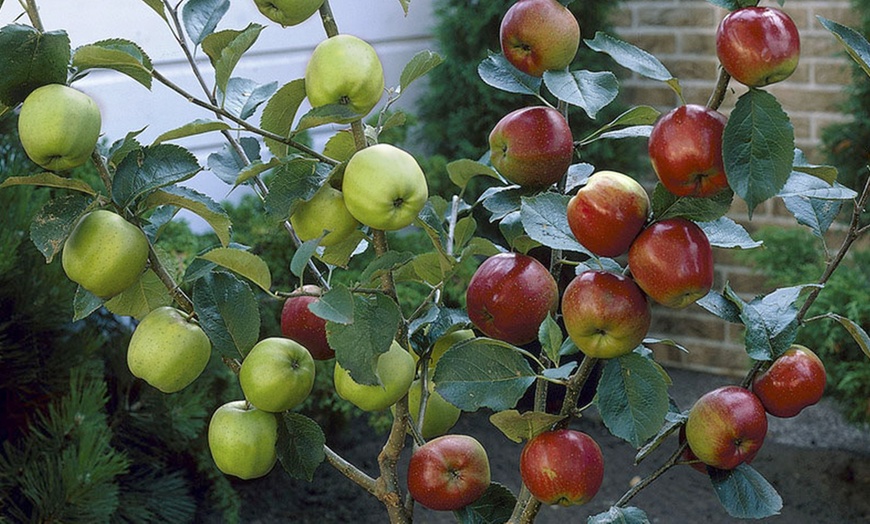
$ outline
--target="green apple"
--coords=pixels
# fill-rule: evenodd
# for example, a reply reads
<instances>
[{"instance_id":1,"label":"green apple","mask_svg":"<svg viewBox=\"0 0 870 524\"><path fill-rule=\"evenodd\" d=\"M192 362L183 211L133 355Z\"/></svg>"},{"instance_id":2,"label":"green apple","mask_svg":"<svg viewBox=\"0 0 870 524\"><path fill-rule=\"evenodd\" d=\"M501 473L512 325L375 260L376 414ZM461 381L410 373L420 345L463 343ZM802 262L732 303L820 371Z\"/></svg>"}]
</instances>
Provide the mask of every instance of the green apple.
<instances>
[{"instance_id":1,"label":"green apple","mask_svg":"<svg viewBox=\"0 0 870 524\"><path fill-rule=\"evenodd\" d=\"M323 4L324 0L254 0L254 2L260 12L269 19L285 27L297 25L303 22L313 15Z\"/></svg>"},{"instance_id":2,"label":"green apple","mask_svg":"<svg viewBox=\"0 0 870 524\"><path fill-rule=\"evenodd\" d=\"M399 230L411 224L423 208L428 198L428 188L425 175L414 157L405 151L389 144L378 144L366 148L354 154L346 166L342 186L345 204L352 215L360 222L374 229L387 230Z\"/></svg>"},{"instance_id":3,"label":"green apple","mask_svg":"<svg viewBox=\"0 0 870 524\"><path fill-rule=\"evenodd\" d=\"M429 394L424 415L421 433L424 439L429 439L446 434L457 422L461 414L461 410L447 401L434 389L435 385L432 380L427 380L427 387ZM412 382L408 395L409 412L415 425L418 421L422 396L422 381L418 379Z\"/></svg>"},{"instance_id":4,"label":"green apple","mask_svg":"<svg viewBox=\"0 0 870 524\"><path fill-rule=\"evenodd\" d=\"M269 412L282 412L293 408L302 403L309 395L313 387L315 375L314 360L308 350L297 342L286 338L271 337L258 342L243 360L239 375L240 385L247 400L258 409Z\"/></svg>"},{"instance_id":5,"label":"green apple","mask_svg":"<svg viewBox=\"0 0 870 524\"><path fill-rule=\"evenodd\" d=\"M62 252L62 266L68 278L100 298L107 299L125 290L137 281L145 268L149 254L149 244L144 232L117 214L107 210L97 210L84 215L75 226L64 244Z\"/></svg>"},{"instance_id":6,"label":"green apple","mask_svg":"<svg viewBox=\"0 0 870 524\"><path fill-rule=\"evenodd\" d=\"M214 461L220 471L246 480L261 477L270 472L277 459L277 419L273 413L262 411L250 406L243 400L227 402L217 409L211 418L208 429L208 442L210 451Z\"/></svg>"},{"instance_id":7,"label":"green apple","mask_svg":"<svg viewBox=\"0 0 870 524\"><path fill-rule=\"evenodd\" d=\"M466 329L451 332L437 339L432 346L428 366L430 370L434 369L438 361L448 349L458 342L474 338L474 330ZM419 358L416 353L411 353L416 362Z\"/></svg>"},{"instance_id":8,"label":"green apple","mask_svg":"<svg viewBox=\"0 0 870 524\"><path fill-rule=\"evenodd\" d=\"M82 165L89 159L96 145L101 129L101 114L99 108L92 98L78 90L61 84L49 84L36 89L27 96L21 107L18 123L19 138L25 151L34 162L45 169L53 171L65 171Z\"/></svg>"},{"instance_id":9,"label":"green apple","mask_svg":"<svg viewBox=\"0 0 870 524\"><path fill-rule=\"evenodd\" d=\"M132 374L165 393L172 393L180 390L192 383L205 369L211 354L211 344L209 338L198 324L190 321L189 317L179 310L169 306L155 308L145 316L136 328L130 340L127 353L127 363Z\"/></svg>"},{"instance_id":10,"label":"green apple","mask_svg":"<svg viewBox=\"0 0 870 524\"><path fill-rule=\"evenodd\" d=\"M321 246L330 246L342 242L359 226L359 222L351 215L346 206L342 192L327 184L318 190L310 200L301 202L290 217L291 224L297 235L303 242L320 237L325 231L329 232L320 241Z\"/></svg>"},{"instance_id":11,"label":"green apple","mask_svg":"<svg viewBox=\"0 0 870 524\"><path fill-rule=\"evenodd\" d=\"M361 116L369 113L380 100L384 90L384 78L383 67L377 54L372 46L358 37L346 34L341 34L321 41L315 48L306 67L304 78L306 94L312 107L318 107L329 104L345 104Z\"/></svg>"},{"instance_id":12,"label":"green apple","mask_svg":"<svg viewBox=\"0 0 870 524\"><path fill-rule=\"evenodd\" d=\"M376 372L381 384L360 384L353 379L348 371L343 368L336 361L334 373L334 386L339 396L365 411L379 411L387 408L394 404L408 392L415 376L415 365L413 357L394 340L389 350L378 357Z\"/></svg>"}]
</instances>

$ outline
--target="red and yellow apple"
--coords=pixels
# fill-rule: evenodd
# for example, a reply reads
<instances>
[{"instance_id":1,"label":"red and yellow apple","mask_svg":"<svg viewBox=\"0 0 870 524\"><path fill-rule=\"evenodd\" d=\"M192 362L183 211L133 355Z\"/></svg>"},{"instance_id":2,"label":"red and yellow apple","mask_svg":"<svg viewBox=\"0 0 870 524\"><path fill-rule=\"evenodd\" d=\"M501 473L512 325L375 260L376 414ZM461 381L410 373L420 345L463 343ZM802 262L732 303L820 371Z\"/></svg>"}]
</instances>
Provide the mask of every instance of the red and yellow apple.
<instances>
[{"instance_id":1,"label":"red and yellow apple","mask_svg":"<svg viewBox=\"0 0 870 524\"><path fill-rule=\"evenodd\" d=\"M442 436L429 441L414 451L409 461L407 474L408 490L413 499L427 508L438 511L450 511L460 509L478 500L490 486L491 478L489 459L483 446L471 436L450 434Z\"/></svg>"},{"instance_id":2,"label":"red and yellow apple","mask_svg":"<svg viewBox=\"0 0 870 524\"><path fill-rule=\"evenodd\" d=\"M597 493L603 481L604 471L603 455L597 443L588 435L579 431L567 429L560 429L541 433L529 440L523 448L520 458L520 471L523 482L535 498L545 504L566 506L581 505L590 501Z\"/></svg>"},{"instance_id":3,"label":"red and yellow apple","mask_svg":"<svg viewBox=\"0 0 870 524\"><path fill-rule=\"evenodd\" d=\"M335 352L328 344L326 332L326 320L316 315L309 309L309 305L318 301L321 290L320 286L310 285L304 285L297 291L313 295L293 293L286 299L281 314L280 325L283 336L296 341L306 348L315 360L327 360L335 357Z\"/></svg>"},{"instance_id":4,"label":"red and yellow apple","mask_svg":"<svg viewBox=\"0 0 870 524\"><path fill-rule=\"evenodd\" d=\"M807 407L815 404L822 398L826 384L826 371L821 359L810 349L802 345L794 344L773 362L769 367L754 378L752 390L758 397L767 412L772 415L783 418L794 417Z\"/></svg>"},{"instance_id":5,"label":"red and yellow apple","mask_svg":"<svg viewBox=\"0 0 870 524\"><path fill-rule=\"evenodd\" d=\"M797 27L791 18L781 10L773 7L745 7L731 12L722 19L716 31L716 52L722 66L736 81L751 87L761 87L781 81L791 76L798 64L800 56L800 37Z\"/></svg>"},{"instance_id":6,"label":"red and yellow apple","mask_svg":"<svg viewBox=\"0 0 870 524\"><path fill-rule=\"evenodd\" d=\"M545 71L566 69L573 60L578 50L581 33L579 24L574 16L566 7L556 0L519 0L508 9L501 22L499 32L501 48L506 59L519 70L532 76L541 77Z\"/></svg>"}]
</instances>

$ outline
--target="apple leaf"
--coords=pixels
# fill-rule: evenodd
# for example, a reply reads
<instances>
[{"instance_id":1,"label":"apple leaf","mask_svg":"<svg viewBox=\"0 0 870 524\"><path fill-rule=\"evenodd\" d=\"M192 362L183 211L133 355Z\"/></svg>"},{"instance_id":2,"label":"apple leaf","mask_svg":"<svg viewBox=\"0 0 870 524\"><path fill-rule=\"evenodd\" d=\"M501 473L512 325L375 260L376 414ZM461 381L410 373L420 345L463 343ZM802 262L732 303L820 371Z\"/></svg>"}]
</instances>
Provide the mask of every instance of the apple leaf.
<instances>
[{"instance_id":1,"label":"apple leaf","mask_svg":"<svg viewBox=\"0 0 870 524\"><path fill-rule=\"evenodd\" d=\"M317 423L304 415L292 412L286 412L276 415L278 419L278 438L276 448L278 458L284 470L294 479L312 481L317 468L325 459L324 447L326 440L324 433Z\"/></svg>"},{"instance_id":2,"label":"apple leaf","mask_svg":"<svg viewBox=\"0 0 870 524\"><path fill-rule=\"evenodd\" d=\"M224 144L221 149L210 154L207 159L207 165L209 170L219 179L225 183L233 186L237 181L240 174L244 169L249 168L251 163L260 160L260 142L256 139L252 137L242 137L237 140L243 149L245 159L233 147L228 144Z\"/></svg>"},{"instance_id":3,"label":"apple leaf","mask_svg":"<svg viewBox=\"0 0 870 524\"><path fill-rule=\"evenodd\" d=\"M653 191L651 200L653 215L656 220L663 220L668 218L681 217L691 220L704 222L716 220L726 214L730 208L733 198L733 192L729 190L724 190L710 198L678 197L669 192L661 183L657 183Z\"/></svg>"},{"instance_id":4,"label":"apple leaf","mask_svg":"<svg viewBox=\"0 0 870 524\"><path fill-rule=\"evenodd\" d=\"M510 440L517 443L530 439L542 432L548 430L566 417L564 416L537 411L532 411L521 413L515 409L511 409L492 414L489 419L492 424L497 428Z\"/></svg>"},{"instance_id":5,"label":"apple leaf","mask_svg":"<svg viewBox=\"0 0 870 524\"><path fill-rule=\"evenodd\" d=\"M802 150L796 148L794 152L793 170L799 172L814 176L826 182L832 186L836 181L838 174L837 168L833 166L811 164L806 158Z\"/></svg>"},{"instance_id":6,"label":"apple leaf","mask_svg":"<svg viewBox=\"0 0 870 524\"><path fill-rule=\"evenodd\" d=\"M459 524L501 524L509 521L517 499L508 488L500 484L493 482L479 499L459 510L454 511L454 515Z\"/></svg>"},{"instance_id":7,"label":"apple leaf","mask_svg":"<svg viewBox=\"0 0 870 524\"><path fill-rule=\"evenodd\" d=\"M709 475L715 492L721 504L732 517L746 519L761 519L779 514L784 503L776 490L764 477L748 464L742 464L731 470L721 470L708 468Z\"/></svg>"},{"instance_id":8,"label":"apple leaf","mask_svg":"<svg viewBox=\"0 0 870 524\"><path fill-rule=\"evenodd\" d=\"M78 286L73 299L73 322L84 319L103 305L103 300L80 286Z\"/></svg>"},{"instance_id":9,"label":"apple leaf","mask_svg":"<svg viewBox=\"0 0 870 524\"><path fill-rule=\"evenodd\" d=\"M559 325L555 320L552 315L548 315L541 324L538 331L538 340L540 341L544 354L554 363L558 365L561 354L560 352L564 339L562 331Z\"/></svg>"},{"instance_id":10,"label":"apple leaf","mask_svg":"<svg viewBox=\"0 0 870 524\"><path fill-rule=\"evenodd\" d=\"M171 305L173 300L166 287L154 272L149 269L143 273L136 283L105 303L106 308L114 314L122 316L130 316L140 320L151 311L159 307Z\"/></svg>"},{"instance_id":11,"label":"apple leaf","mask_svg":"<svg viewBox=\"0 0 870 524\"><path fill-rule=\"evenodd\" d=\"M479 175L487 176L495 179L500 180L500 176L491 167L479 162L468 159L460 159L447 164L446 169L449 177L452 182L460 188L464 190L471 179Z\"/></svg>"},{"instance_id":12,"label":"apple leaf","mask_svg":"<svg viewBox=\"0 0 870 524\"><path fill-rule=\"evenodd\" d=\"M231 221L225 210L216 202L209 197L190 188L179 186L168 186L150 194L145 203L145 207L150 208L166 205L171 205L185 209L194 213L206 221L215 233L223 246L227 246L230 240L231 228Z\"/></svg>"},{"instance_id":13,"label":"apple leaf","mask_svg":"<svg viewBox=\"0 0 870 524\"><path fill-rule=\"evenodd\" d=\"M598 112L612 102L618 94L618 82L616 76L610 71L598 72L592 72L584 70L576 71L563 71L551 70L544 73L543 80L549 91L560 100L583 109L590 118L594 120Z\"/></svg>"},{"instance_id":14,"label":"apple leaf","mask_svg":"<svg viewBox=\"0 0 870 524\"><path fill-rule=\"evenodd\" d=\"M401 6L406 17L408 14L409 9L411 0L399 0Z\"/></svg>"},{"instance_id":15,"label":"apple leaf","mask_svg":"<svg viewBox=\"0 0 870 524\"><path fill-rule=\"evenodd\" d=\"M262 258L250 252L239 249L221 247L210 250L199 257L207 260L232 271L239 275L248 279L255 284L268 293L271 287L271 273L268 266Z\"/></svg>"},{"instance_id":16,"label":"apple leaf","mask_svg":"<svg viewBox=\"0 0 870 524\"><path fill-rule=\"evenodd\" d=\"M546 379L553 381L567 381L570 377L571 373L578 367L578 363L575 361L569 361L568 363L564 364L557 368L548 368L543 370L541 374Z\"/></svg>"},{"instance_id":17,"label":"apple leaf","mask_svg":"<svg viewBox=\"0 0 870 524\"><path fill-rule=\"evenodd\" d=\"M116 166L131 152L140 149L143 145L135 138L147 128L143 127L142 129L128 132L123 139L118 139L110 145L106 151L102 152L110 166ZM102 149L99 143L97 147Z\"/></svg>"},{"instance_id":18,"label":"apple leaf","mask_svg":"<svg viewBox=\"0 0 870 524\"><path fill-rule=\"evenodd\" d=\"M589 176L595 171L595 167L593 165L586 163L577 163L569 166L566 179L565 194L570 193L573 189L585 184L588 180Z\"/></svg>"},{"instance_id":19,"label":"apple leaf","mask_svg":"<svg viewBox=\"0 0 870 524\"><path fill-rule=\"evenodd\" d=\"M306 267L310 260L315 254L320 242L325 235L325 233L319 237L308 240L302 243L296 250L291 260L290 267L291 273L298 278L302 277Z\"/></svg>"},{"instance_id":20,"label":"apple leaf","mask_svg":"<svg viewBox=\"0 0 870 524\"><path fill-rule=\"evenodd\" d=\"M0 56L0 104L13 108L25 99L31 91L46 84L66 84L70 57L70 39L65 31L40 32L32 27L20 24L9 24L0 29L0 49L4 49Z\"/></svg>"},{"instance_id":21,"label":"apple leaf","mask_svg":"<svg viewBox=\"0 0 870 524\"><path fill-rule=\"evenodd\" d=\"M422 50L416 54L405 66L400 76L400 92L404 92L411 83L417 79L427 74L433 69L442 63L445 60L438 54L429 50Z\"/></svg>"},{"instance_id":22,"label":"apple leaf","mask_svg":"<svg viewBox=\"0 0 870 524\"><path fill-rule=\"evenodd\" d=\"M218 271L207 274L195 282L193 290L193 300L195 312L202 328L209 338L214 349L222 355L231 358L245 357L259 339L261 321L256 297L248 285L230 273Z\"/></svg>"},{"instance_id":23,"label":"apple leaf","mask_svg":"<svg viewBox=\"0 0 870 524\"><path fill-rule=\"evenodd\" d=\"M486 406L494 411L502 411L513 408L528 388L535 380L535 374L526 359L516 347L502 341L481 337L463 341L454 345L440 359L433 378L438 392L445 400L465 411L471 412Z\"/></svg>"},{"instance_id":24,"label":"apple leaf","mask_svg":"<svg viewBox=\"0 0 870 524\"><path fill-rule=\"evenodd\" d=\"M373 260L365 269L359 278L359 282L363 284L371 283L375 279L383 275L409 263L414 259L414 253L410 252L387 251L387 252Z\"/></svg>"},{"instance_id":25,"label":"apple leaf","mask_svg":"<svg viewBox=\"0 0 870 524\"><path fill-rule=\"evenodd\" d=\"M78 191L95 197L97 193L88 183L80 179L65 177L60 176L50 172L44 172L36 175L22 176L12 176L0 183L0 189L13 186L28 185L68 189Z\"/></svg>"},{"instance_id":26,"label":"apple leaf","mask_svg":"<svg viewBox=\"0 0 870 524\"><path fill-rule=\"evenodd\" d=\"M97 68L114 70L126 75L150 90L152 85L152 74L153 68L151 60L141 47L132 41L121 39L109 39L82 46L76 49L72 57L72 66L80 72Z\"/></svg>"},{"instance_id":27,"label":"apple leaf","mask_svg":"<svg viewBox=\"0 0 870 524\"><path fill-rule=\"evenodd\" d=\"M740 312L740 308L734 302L715 290L711 290L708 294L697 301L696 304L718 317L730 323L742 323ZM730 287L726 283L725 294L734 294L730 291Z\"/></svg>"},{"instance_id":28,"label":"apple leaf","mask_svg":"<svg viewBox=\"0 0 870 524\"><path fill-rule=\"evenodd\" d=\"M79 219L88 209L92 202L90 198L80 194L61 195L49 201L42 207L32 220L30 227L30 239L49 264L53 260L54 256L60 253L65 240Z\"/></svg>"},{"instance_id":29,"label":"apple leaf","mask_svg":"<svg viewBox=\"0 0 870 524\"><path fill-rule=\"evenodd\" d=\"M354 303L352 294L348 288L342 284L336 283L331 289L322 295L319 300L312 302L309 306L310 311L319 317L329 321L341 324L349 324L353 323L354 317Z\"/></svg>"},{"instance_id":30,"label":"apple leaf","mask_svg":"<svg viewBox=\"0 0 870 524\"><path fill-rule=\"evenodd\" d=\"M337 363L348 372L355 382L364 385L379 384L376 372L377 360L379 356L389 350L401 322L401 313L395 301L386 295L378 293L371 296L353 295L353 322L348 324L342 324L327 320L327 339L330 346L335 350Z\"/></svg>"},{"instance_id":31,"label":"apple leaf","mask_svg":"<svg viewBox=\"0 0 870 524\"><path fill-rule=\"evenodd\" d=\"M663 422L668 411L667 376L659 365L652 360L633 352L617 358L607 360L604 364L595 399L604 423L612 434L627 441L638 448L649 438L656 434Z\"/></svg>"},{"instance_id":32,"label":"apple leaf","mask_svg":"<svg viewBox=\"0 0 870 524\"><path fill-rule=\"evenodd\" d=\"M345 162L349 160L356 151L353 134L350 129L344 129L339 131L327 140L322 153L327 157L335 160L339 162Z\"/></svg>"},{"instance_id":33,"label":"apple leaf","mask_svg":"<svg viewBox=\"0 0 870 524\"><path fill-rule=\"evenodd\" d=\"M317 190L323 185L329 174L329 167L313 159L300 157L292 157L271 170L271 178L268 185L269 191L264 203L269 214L280 220L287 219L293 212L298 204L311 199Z\"/></svg>"},{"instance_id":34,"label":"apple leaf","mask_svg":"<svg viewBox=\"0 0 870 524\"><path fill-rule=\"evenodd\" d=\"M838 183L830 184L820 179L798 171L794 171L778 196L782 198L785 206L794 216L798 223L809 227L812 233L818 237L822 237L839 214L842 206L842 201L854 198L857 194L852 190Z\"/></svg>"},{"instance_id":35,"label":"apple leaf","mask_svg":"<svg viewBox=\"0 0 870 524\"><path fill-rule=\"evenodd\" d=\"M851 200L858 196L857 192L841 184L834 182L830 183L811 175L798 171L793 171L778 196L783 197L789 197L796 196L815 199L832 200Z\"/></svg>"},{"instance_id":36,"label":"apple leaf","mask_svg":"<svg viewBox=\"0 0 870 524\"><path fill-rule=\"evenodd\" d=\"M174 144L160 144L153 146L146 146L130 153L118 165L113 181L112 194L112 200L121 207L127 207L135 200L163 187L175 184L192 177L202 169L195 156L188 150Z\"/></svg>"},{"instance_id":37,"label":"apple leaf","mask_svg":"<svg viewBox=\"0 0 870 524\"><path fill-rule=\"evenodd\" d=\"M675 79L665 66L653 55L633 45L608 34L598 31L592 40L584 40L587 46L597 52L608 54L620 65L647 78L664 82Z\"/></svg>"},{"instance_id":38,"label":"apple leaf","mask_svg":"<svg viewBox=\"0 0 870 524\"><path fill-rule=\"evenodd\" d=\"M523 197L521 201L521 218L523 226L531 239L553 249L560 249L592 255L584 246L578 242L571 231L567 221L566 208L570 197L548 191L532 197Z\"/></svg>"},{"instance_id":39,"label":"apple leaf","mask_svg":"<svg viewBox=\"0 0 870 524\"><path fill-rule=\"evenodd\" d=\"M207 36L213 32L219 22L229 9L230 5L229 0L189 0L182 8L182 17L186 32L195 45L199 45L203 40Z\"/></svg>"},{"instance_id":40,"label":"apple leaf","mask_svg":"<svg viewBox=\"0 0 870 524\"><path fill-rule=\"evenodd\" d=\"M360 119L362 117L348 105L339 103L328 104L311 109L301 117L294 133L298 133L305 130L324 125L336 123L341 124L348 124Z\"/></svg>"},{"instance_id":41,"label":"apple leaf","mask_svg":"<svg viewBox=\"0 0 870 524\"><path fill-rule=\"evenodd\" d=\"M232 72L244 53L255 43L264 26L251 22L244 30L225 30L207 35L201 42L203 51L208 55L215 70L216 87L222 92L226 92L228 83Z\"/></svg>"},{"instance_id":42,"label":"apple leaf","mask_svg":"<svg viewBox=\"0 0 870 524\"><path fill-rule=\"evenodd\" d=\"M294 120L299 108L306 96L304 79L297 79L283 85L270 97L263 110L260 121L260 128L284 137L288 137L292 128ZM288 145L266 138L265 143L272 154L277 157L283 157L288 154Z\"/></svg>"},{"instance_id":43,"label":"apple leaf","mask_svg":"<svg viewBox=\"0 0 870 524\"><path fill-rule=\"evenodd\" d=\"M483 82L497 89L512 93L537 96L540 90L541 78L532 76L518 70L506 59L502 53L491 54L478 64L478 74Z\"/></svg>"},{"instance_id":44,"label":"apple leaf","mask_svg":"<svg viewBox=\"0 0 870 524\"><path fill-rule=\"evenodd\" d=\"M648 441L644 446L639 449L635 456L635 465L639 464L654 451L664 442L665 442L672 433L680 428L686 421L688 417L688 411L680 412L674 403L670 401L669 406L669 410L665 417L664 423L653 438Z\"/></svg>"},{"instance_id":45,"label":"apple leaf","mask_svg":"<svg viewBox=\"0 0 870 524\"><path fill-rule=\"evenodd\" d=\"M168 22L164 7L164 4L162 0L143 0L143 2L157 13L163 19Z\"/></svg>"},{"instance_id":46,"label":"apple leaf","mask_svg":"<svg viewBox=\"0 0 870 524\"><path fill-rule=\"evenodd\" d=\"M725 9L729 11L735 10L741 7L743 7L742 2L746 0L707 0L707 2L711 4ZM755 3L751 4L755 6Z\"/></svg>"},{"instance_id":47,"label":"apple leaf","mask_svg":"<svg viewBox=\"0 0 870 524\"><path fill-rule=\"evenodd\" d=\"M846 317L833 313L828 313L821 318L829 318L838 321L852 336L861 349L868 358L870 358L870 335L863 329L861 325Z\"/></svg>"},{"instance_id":48,"label":"apple leaf","mask_svg":"<svg viewBox=\"0 0 870 524\"><path fill-rule=\"evenodd\" d=\"M151 145L156 145L167 141L179 139L215 131L221 131L230 129L230 127L226 122L211 120L197 119L173 130L167 131L158 136Z\"/></svg>"},{"instance_id":49,"label":"apple leaf","mask_svg":"<svg viewBox=\"0 0 870 524\"><path fill-rule=\"evenodd\" d=\"M246 78L232 77L227 84L227 91L221 97L223 101L223 107L226 111L235 116L242 119L246 119L253 115L259 106L269 100L276 92L278 88L278 82L271 82L261 85L254 81Z\"/></svg>"},{"instance_id":50,"label":"apple leaf","mask_svg":"<svg viewBox=\"0 0 870 524\"><path fill-rule=\"evenodd\" d=\"M651 131L652 126L661 114L658 110L649 106L635 106L624 112L615 119L592 133L580 141L579 145L586 145L600 138L619 138L641 136L648 137ZM623 128L621 131L615 131L619 128Z\"/></svg>"},{"instance_id":51,"label":"apple leaf","mask_svg":"<svg viewBox=\"0 0 870 524\"><path fill-rule=\"evenodd\" d=\"M713 221L701 222L696 223L704 232L713 247L729 249L753 249L761 246L763 242L752 239L744 227L738 224L733 220L724 216Z\"/></svg>"},{"instance_id":52,"label":"apple leaf","mask_svg":"<svg viewBox=\"0 0 870 524\"><path fill-rule=\"evenodd\" d=\"M612 506L608 511L591 516L587 519L586 524L648 524L650 521L644 511L636 507L620 507Z\"/></svg>"},{"instance_id":53,"label":"apple leaf","mask_svg":"<svg viewBox=\"0 0 870 524\"><path fill-rule=\"evenodd\" d=\"M482 204L485 209L490 212L490 222L496 222L501 220L509 214L520 210L522 197L531 193L518 186L506 186L489 188L479 197L478 202Z\"/></svg>"},{"instance_id":54,"label":"apple leaf","mask_svg":"<svg viewBox=\"0 0 870 524\"><path fill-rule=\"evenodd\" d=\"M540 247L540 243L532 239L526 232L521 219L521 213L517 210L505 216L499 223L499 230L505 240L512 250L525 254L535 248Z\"/></svg>"},{"instance_id":55,"label":"apple leaf","mask_svg":"<svg viewBox=\"0 0 870 524\"><path fill-rule=\"evenodd\" d=\"M279 159L272 157L266 163L259 159L251 162L240 170L234 183L234 187L237 187L267 171L281 164Z\"/></svg>"},{"instance_id":56,"label":"apple leaf","mask_svg":"<svg viewBox=\"0 0 870 524\"><path fill-rule=\"evenodd\" d=\"M778 193L786 183L791 173L794 156L794 129L788 117L774 96L763 90L752 88L740 96L728 120L723 133L723 153L725 170L729 185L734 192L747 202L749 218L757 205Z\"/></svg>"},{"instance_id":57,"label":"apple leaf","mask_svg":"<svg viewBox=\"0 0 870 524\"><path fill-rule=\"evenodd\" d=\"M864 36L855 30L821 16L816 17L822 25L836 37L839 42L843 45L850 56L861 68L870 77L870 45Z\"/></svg>"}]
</instances>

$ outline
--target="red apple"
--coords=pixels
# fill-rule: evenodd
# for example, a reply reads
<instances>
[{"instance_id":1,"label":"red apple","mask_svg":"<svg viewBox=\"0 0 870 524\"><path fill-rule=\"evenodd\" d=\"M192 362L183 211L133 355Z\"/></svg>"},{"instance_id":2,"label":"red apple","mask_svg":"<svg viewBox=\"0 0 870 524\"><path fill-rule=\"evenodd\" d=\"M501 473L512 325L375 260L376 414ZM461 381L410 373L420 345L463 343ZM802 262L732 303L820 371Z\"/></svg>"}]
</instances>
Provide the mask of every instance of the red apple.
<instances>
[{"instance_id":1,"label":"red apple","mask_svg":"<svg viewBox=\"0 0 870 524\"><path fill-rule=\"evenodd\" d=\"M672 218L653 223L639 234L629 249L628 262L633 279L648 296L662 305L673 308L685 308L707 294L712 287L714 275L714 264L711 246L705 233L698 225L684 218Z\"/></svg>"},{"instance_id":2,"label":"red apple","mask_svg":"<svg viewBox=\"0 0 870 524\"><path fill-rule=\"evenodd\" d=\"M630 279L621 275L601 270L590 270L582 273L574 278L565 289L562 299L562 313L566 329L571 339L584 354L596 358L614 358L631 352L642 342L648 331L651 320L649 304L641 289Z\"/></svg>"},{"instance_id":3,"label":"red apple","mask_svg":"<svg viewBox=\"0 0 870 524\"><path fill-rule=\"evenodd\" d=\"M522 186L537 187L545 187L558 182L567 171L573 156L573 140L572 133L567 121L560 112L550 107L534 106L516 110L506 115L498 122L489 135L490 163L509 181Z\"/></svg>"},{"instance_id":4,"label":"red apple","mask_svg":"<svg viewBox=\"0 0 870 524\"><path fill-rule=\"evenodd\" d=\"M736 81L751 87L760 87L781 81L789 77L797 67L800 56L800 37L796 26L789 16L777 8L763 7L746 7L731 12L722 19L716 31L716 52L722 66Z\"/></svg>"},{"instance_id":5,"label":"red apple","mask_svg":"<svg viewBox=\"0 0 870 524\"><path fill-rule=\"evenodd\" d=\"M597 256L615 257L625 253L646 222L650 209L650 200L645 190L637 181L626 175L612 171L600 171L590 176L587 183L570 199L567 208L567 220L572 233L581 244Z\"/></svg>"},{"instance_id":6,"label":"red apple","mask_svg":"<svg viewBox=\"0 0 870 524\"><path fill-rule=\"evenodd\" d=\"M589 502L597 493L602 483L604 472L603 455L598 445L588 434L566 428L542 433L530 439L524 447L520 459L520 472L524 483L534 497L545 504L566 506L579 505Z\"/></svg>"},{"instance_id":7,"label":"red apple","mask_svg":"<svg viewBox=\"0 0 870 524\"><path fill-rule=\"evenodd\" d=\"M409 461L407 479L409 492L413 499L429 509L441 511L458 510L476 501L488 488L491 482L490 465L485 449L477 440L469 435L443 435L430 441L415 450Z\"/></svg>"},{"instance_id":8,"label":"red apple","mask_svg":"<svg viewBox=\"0 0 870 524\"><path fill-rule=\"evenodd\" d=\"M755 394L747 389L737 386L724 386L707 393L698 399L689 412L686 428L686 438L692 451L703 463L719 469L729 470L752 460L762 446L768 427L767 415L763 406Z\"/></svg>"},{"instance_id":9,"label":"red apple","mask_svg":"<svg viewBox=\"0 0 870 524\"><path fill-rule=\"evenodd\" d=\"M469 320L487 336L518 345L526 344L536 339L540 325L549 314L555 311L558 301L558 288L555 279L541 263L527 255L516 253L503 253L489 257L478 268L469 282L466 293L466 302Z\"/></svg>"},{"instance_id":10,"label":"red apple","mask_svg":"<svg viewBox=\"0 0 870 524\"><path fill-rule=\"evenodd\" d=\"M783 418L794 417L806 407L816 404L822 397L826 384L826 373L823 363L813 351L806 347L795 344L771 363L769 368L755 377L752 388L769 414Z\"/></svg>"},{"instance_id":11,"label":"red apple","mask_svg":"<svg viewBox=\"0 0 870 524\"><path fill-rule=\"evenodd\" d=\"M710 197L727 188L728 184L725 173L722 149L722 138L727 119L724 115L710 108L699 105L690 104L678 107L660 117L652 129L648 143L648 152L654 171L664 187L678 197Z\"/></svg>"},{"instance_id":12,"label":"red apple","mask_svg":"<svg viewBox=\"0 0 870 524\"><path fill-rule=\"evenodd\" d=\"M317 316L309 310L309 305L319 300L319 296L303 295L291 295L285 301L281 315L281 329L283 336L299 343L307 349L315 360L327 360L335 356L334 350L328 345L326 333L326 320ZM301 287L299 291L308 293L321 294L321 289L316 285L306 285Z\"/></svg>"},{"instance_id":13,"label":"red apple","mask_svg":"<svg viewBox=\"0 0 870 524\"><path fill-rule=\"evenodd\" d=\"M546 70L564 69L571 63L579 48L580 28L575 16L564 6L555 0L519 0L508 9L500 23L500 43L505 58L520 71L540 78Z\"/></svg>"}]
</instances>

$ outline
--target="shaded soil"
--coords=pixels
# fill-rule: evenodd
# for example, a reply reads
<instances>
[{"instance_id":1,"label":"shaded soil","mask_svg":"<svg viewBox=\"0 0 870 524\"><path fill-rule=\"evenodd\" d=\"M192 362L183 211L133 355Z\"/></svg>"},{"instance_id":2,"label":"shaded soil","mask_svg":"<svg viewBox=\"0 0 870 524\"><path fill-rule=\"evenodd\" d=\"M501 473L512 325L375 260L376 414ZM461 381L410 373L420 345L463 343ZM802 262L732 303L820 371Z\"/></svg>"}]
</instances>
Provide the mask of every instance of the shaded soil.
<instances>
[{"instance_id":1,"label":"shaded soil","mask_svg":"<svg viewBox=\"0 0 870 524\"><path fill-rule=\"evenodd\" d=\"M752 465L778 490L784 502L782 513L765 521L785 524L870 523L870 430L843 423L833 405L824 400L793 419L770 419L769 437ZM262 479L235 484L243 499L243 521L251 523L291 522L296 523L388 523L383 505L324 463L318 470L312 483L291 480L279 467ZM638 466L633 465L634 451L630 445L610 434L591 409L585 417L574 422L571 426L591 435L600 445L605 459L604 484L594 500L585 506L568 508L543 507L536 522L545 523L585 522L588 516L604 511L627 490L632 482L652 471L676 445L675 437ZM652 522L670 523L703 522L710 524L740 522L728 516L719 503L706 476L686 466L672 469L636 497L631 504L644 510ZM519 486L518 464L521 445L511 442L488 422L489 412L481 411L464 415L452 432L469 434L478 438L487 450L491 461L493 479L517 493ZM371 440L372 430L361 421L340 434L327 437L329 445L343 456L373 476L377 473L376 457L383 439ZM705 391L732 381L728 378L681 370L669 370L674 382L670 392L679 406L688 406ZM414 522L439 524L455 521L451 513L432 512L416 506Z\"/></svg>"}]
</instances>

